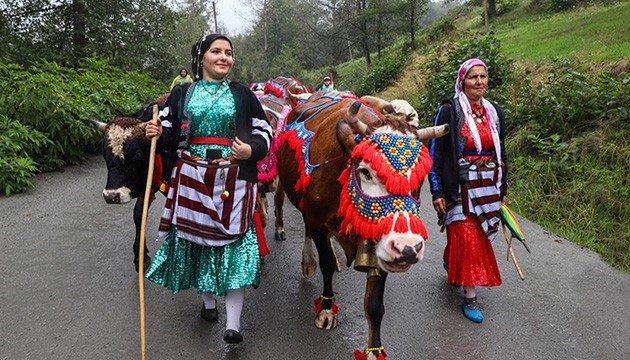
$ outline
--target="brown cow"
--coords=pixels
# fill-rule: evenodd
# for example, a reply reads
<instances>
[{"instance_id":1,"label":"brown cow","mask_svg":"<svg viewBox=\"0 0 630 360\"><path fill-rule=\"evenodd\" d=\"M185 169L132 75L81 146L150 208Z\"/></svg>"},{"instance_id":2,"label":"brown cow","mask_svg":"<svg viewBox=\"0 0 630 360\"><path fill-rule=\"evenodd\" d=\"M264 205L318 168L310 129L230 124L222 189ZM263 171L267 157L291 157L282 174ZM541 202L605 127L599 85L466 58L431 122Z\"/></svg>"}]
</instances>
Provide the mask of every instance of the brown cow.
<instances>
[{"instance_id":1,"label":"brown cow","mask_svg":"<svg viewBox=\"0 0 630 360\"><path fill-rule=\"evenodd\" d=\"M278 155L278 174L288 198L302 212L307 236L312 237L318 252L320 269L323 276L323 291L316 303L316 327L330 329L337 325L337 309L332 281L336 260L330 238L335 237L345 252L348 267L354 261L356 270L367 271L367 283L364 301L364 309L369 328L367 351L356 355L375 359L383 351L380 335L380 326L384 312L383 295L386 278L389 272L404 272L421 259L427 234L420 218L418 196L421 183L431 167L431 161L426 148L421 144L421 140L444 135L448 130L447 126L417 130L406 122L406 116L396 112L390 105L376 98L363 98L363 103L355 99L323 95L315 97L294 109L287 120L287 128Z\"/></svg>"},{"instance_id":2,"label":"brown cow","mask_svg":"<svg viewBox=\"0 0 630 360\"><path fill-rule=\"evenodd\" d=\"M279 144L279 140L284 131L285 122L284 121L290 110L310 97L310 89L294 78L279 76L266 82L263 89L264 95L258 97L274 131L274 138L269 154L263 161L259 162L259 188L257 206L257 210L260 214L264 225L266 225L268 202L265 193L274 192L275 222L274 238L281 241L287 239L284 230L282 209L284 201L284 193L276 175L276 155ZM314 263L314 251L309 243L310 254L312 258L311 262Z\"/></svg>"},{"instance_id":3,"label":"brown cow","mask_svg":"<svg viewBox=\"0 0 630 360\"><path fill-rule=\"evenodd\" d=\"M274 136L272 142L269 153L264 159L258 162L258 193L257 210L260 214L263 225L266 225L268 204L267 203L266 193L271 192L275 192L278 186L277 169L277 152L280 141L280 137L284 130L284 121L288 114L292 109L292 104L290 100L277 97L270 93L257 97L262 106L266 116L274 132ZM284 233L282 239L276 234L276 240L284 240ZM278 192L283 195L281 201L285 201L282 191Z\"/></svg>"}]
</instances>

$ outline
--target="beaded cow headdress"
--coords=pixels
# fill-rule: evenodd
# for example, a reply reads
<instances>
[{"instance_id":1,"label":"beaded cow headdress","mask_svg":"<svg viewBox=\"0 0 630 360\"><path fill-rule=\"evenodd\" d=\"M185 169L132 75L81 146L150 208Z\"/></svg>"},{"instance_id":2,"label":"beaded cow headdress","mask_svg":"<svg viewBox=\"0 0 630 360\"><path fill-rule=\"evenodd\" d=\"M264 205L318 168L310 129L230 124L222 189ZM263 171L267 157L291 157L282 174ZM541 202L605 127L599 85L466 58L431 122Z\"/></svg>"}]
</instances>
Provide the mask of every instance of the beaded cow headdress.
<instances>
[{"instance_id":1,"label":"beaded cow headdress","mask_svg":"<svg viewBox=\"0 0 630 360\"><path fill-rule=\"evenodd\" d=\"M411 191L418 189L433 164L427 150L417 138L394 134L371 134L356 138L361 141L352 151L349 167L342 173L339 180L343 185L340 202L339 213L343 218L340 230L342 234L355 234L367 240L377 240L383 235L392 231L404 233L409 231L427 238L427 232L419 215L420 203L411 195ZM363 192L356 176L355 166L360 160L368 163L375 172L389 194L381 197L373 197Z\"/></svg>"}]
</instances>

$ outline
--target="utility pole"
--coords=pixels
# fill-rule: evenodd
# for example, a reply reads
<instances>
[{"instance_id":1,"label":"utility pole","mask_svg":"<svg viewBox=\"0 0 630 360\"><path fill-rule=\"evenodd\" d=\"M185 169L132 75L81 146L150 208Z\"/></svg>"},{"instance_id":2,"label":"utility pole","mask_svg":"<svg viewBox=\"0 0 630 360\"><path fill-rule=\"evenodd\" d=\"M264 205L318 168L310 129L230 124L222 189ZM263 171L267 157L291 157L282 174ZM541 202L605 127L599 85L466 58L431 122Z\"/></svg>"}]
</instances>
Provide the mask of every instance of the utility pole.
<instances>
[{"instance_id":1,"label":"utility pole","mask_svg":"<svg viewBox=\"0 0 630 360\"><path fill-rule=\"evenodd\" d=\"M214 29L215 33L218 33L217 13L216 10L216 1L212 1L213 10L214 24Z\"/></svg>"}]
</instances>

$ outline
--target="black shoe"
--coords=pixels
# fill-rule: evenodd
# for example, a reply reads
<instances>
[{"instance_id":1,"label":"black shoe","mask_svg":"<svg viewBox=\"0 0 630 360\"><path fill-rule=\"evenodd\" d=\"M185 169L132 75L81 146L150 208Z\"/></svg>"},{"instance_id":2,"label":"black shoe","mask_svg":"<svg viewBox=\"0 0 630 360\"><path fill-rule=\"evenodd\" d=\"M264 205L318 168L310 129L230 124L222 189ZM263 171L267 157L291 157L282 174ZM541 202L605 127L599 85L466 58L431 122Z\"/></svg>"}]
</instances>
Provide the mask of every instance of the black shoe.
<instances>
[{"instance_id":1,"label":"black shoe","mask_svg":"<svg viewBox=\"0 0 630 360\"><path fill-rule=\"evenodd\" d=\"M212 322L217 322L218 320L218 312L216 306L216 301L215 304L215 308L213 309L206 309L205 307L205 303L202 302L202 308L200 312L200 314L201 318L207 321Z\"/></svg>"},{"instance_id":2,"label":"black shoe","mask_svg":"<svg viewBox=\"0 0 630 360\"><path fill-rule=\"evenodd\" d=\"M226 343L234 344L239 343L243 341L243 336L237 331L232 329L228 329L224 332L224 336L223 338Z\"/></svg>"}]
</instances>

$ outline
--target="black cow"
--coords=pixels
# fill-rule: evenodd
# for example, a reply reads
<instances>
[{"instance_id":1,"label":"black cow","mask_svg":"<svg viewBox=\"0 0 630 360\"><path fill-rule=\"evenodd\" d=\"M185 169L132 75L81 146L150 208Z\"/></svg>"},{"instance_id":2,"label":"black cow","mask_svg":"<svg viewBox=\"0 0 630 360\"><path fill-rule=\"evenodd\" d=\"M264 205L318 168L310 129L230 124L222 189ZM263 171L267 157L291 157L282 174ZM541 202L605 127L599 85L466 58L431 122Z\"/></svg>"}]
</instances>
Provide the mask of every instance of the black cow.
<instances>
[{"instance_id":1,"label":"black cow","mask_svg":"<svg viewBox=\"0 0 630 360\"><path fill-rule=\"evenodd\" d=\"M145 136L146 121L151 119L153 104L158 104L159 108L163 108L168 94L159 97L156 101L147 104L135 114L128 116L117 116L108 123L92 120L93 125L104 133L102 151L107 167L108 172L106 185L103 191L103 197L108 204L124 204L130 202L133 198L137 199L133 211L133 217L136 231L133 248L135 268L138 272L141 222L144 202L143 198L146 185L150 151L150 142ZM144 252L144 271L149 266L150 259L146 245ZM155 194L158 190L158 186L154 186L150 202L155 199Z\"/></svg>"}]
</instances>

